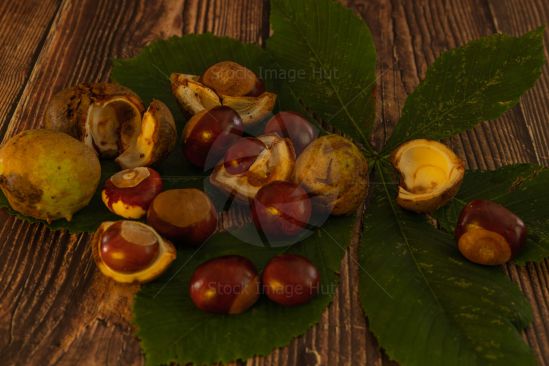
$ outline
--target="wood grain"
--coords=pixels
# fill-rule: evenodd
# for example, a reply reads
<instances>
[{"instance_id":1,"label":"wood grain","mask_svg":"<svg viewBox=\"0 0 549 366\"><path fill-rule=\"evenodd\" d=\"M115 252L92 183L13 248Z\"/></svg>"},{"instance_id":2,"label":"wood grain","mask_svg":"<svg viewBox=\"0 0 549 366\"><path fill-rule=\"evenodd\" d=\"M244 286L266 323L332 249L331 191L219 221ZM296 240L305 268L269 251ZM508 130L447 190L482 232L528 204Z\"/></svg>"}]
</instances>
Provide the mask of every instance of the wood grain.
<instances>
[{"instance_id":1,"label":"wood grain","mask_svg":"<svg viewBox=\"0 0 549 366\"><path fill-rule=\"evenodd\" d=\"M0 76L4 82L0 87L3 97L0 101L0 132L5 138L23 129L40 126L46 104L57 90L77 82L108 80L112 57L130 57L151 40L186 33L212 32L262 44L269 35L268 0L118 0L69 0L29 1L0 2ZM5 365L143 364L143 357L132 329L130 306L136 287L119 286L97 274L88 247L89 236L48 231L43 225L30 225L0 213L0 354ZM519 34L549 21L549 10L544 0L460 0L456 1L340 0L360 14L372 29L378 51L378 118L374 142L380 147L398 120L404 101L424 76L427 68L441 52L495 31ZM237 363L251 365L380 365L392 363L379 350L374 337L369 332L358 299L358 274L361 269L355 258L360 226L357 222L351 248L342 262L341 281L332 305L325 311L319 324L302 336L266 357L257 357ZM487 123L448 141L472 168L492 169L512 162L533 161L549 165L549 71L546 67L542 78L517 107L496 121ZM534 324L525 333L525 338L536 352L540 365L549 365L549 265L548 261L524 268L508 267L508 273L519 285L531 302L535 316Z\"/></svg>"},{"instance_id":2,"label":"wood grain","mask_svg":"<svg viewBox=\"0 0 549 366\"><path fill-rule=\"evenodd\" d=\"M515 35L519 35L549 22L549 11L543 1L481 1L461 0L449 2L435 1L353 1L352 4L363 17L373 31L378 51L379 94L381 98L378 127L375 136L376 145L382 144L398 120L407 95L412 92L425 75L426 69L441 52L461 45L473 39L496 32L504 32ZM549 74L547 64L540 80L521 100L518 106L497 120L483 123L471 131L451 139L449 143L466 161L469 168L482 169L494 169L503 165L520 162L535 162L548 165L547 157L549 125ZM548 260L540 264L531 264L524 268L510 266L506 269L511 278L516 282L532 304L534 322L525 333L525 338L535 352L540 365L549 365L549 327L547 321L549 313L549 281Z\"/></svg>"}]
</instances>

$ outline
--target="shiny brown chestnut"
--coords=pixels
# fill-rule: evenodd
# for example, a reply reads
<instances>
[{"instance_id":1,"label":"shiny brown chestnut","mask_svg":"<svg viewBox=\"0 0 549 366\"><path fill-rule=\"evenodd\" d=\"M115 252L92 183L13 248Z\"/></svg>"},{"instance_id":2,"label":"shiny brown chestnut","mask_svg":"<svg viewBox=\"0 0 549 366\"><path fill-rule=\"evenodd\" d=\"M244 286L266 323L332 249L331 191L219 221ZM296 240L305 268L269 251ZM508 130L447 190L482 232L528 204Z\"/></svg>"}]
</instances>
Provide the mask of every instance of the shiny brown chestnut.
<instances>
[{"instance_id":1,"label":"shiny brown chestnut","mask_svg":"<svg viewBox=\"0 0 549 366\"><path fill-rule=\"evenodd\" d=\"M264 269L262 277L263 287L266 294L271 300L285 306L294 306L307 303L318 294L320 283L320 275L318 269L305 257L293 254L283 254L275 257L270 260Z\"/></svg>"},{"instance_id":2,"label":"shiny brown chestnut","mask_svg":"<svg viewBox=\"0 0 549 366\"><path fill-rule=\"evenodd\" d=\"M147 223L157 230L161 235L177 243L192 245L199 245L208 239L217 230L217 213L213 204L207 195L203 192L197 189L171 189L163 192L157 195L149 207L147 214Z\"/></svg>"},{"instance_id":3,"label":"shiny brown chestnut","mask_svg":"<svg viewBox=\"0 0 549 366\"><path fill-rule=\"evenodd\" d=\"M312 211L312 204L306 191L298 185L290 182L282 181L276 181L263 186L258 192L251 204L252 217L256 227L260 231L265 235L268 240L274 239L275 240L295 237L302 233L307 227Z\"/></svg>"},{"instance_id":4,"label":"shiny brown chestnut","mask_svg":"<svg viewBox=\"0 0 549 366\"><path fill-rule=\"evenodd\" d=\"M214 90L217 94L236 97L244 96L257 97L265 91L264 83L254 72L239 64L231 61L222 61L210 66L201 76L200 81L206 86Z\"/></svg>"},{"instance_id":5,"label":"shiny brown chestnut","mask_svg":"<svg viewBox=\"0 0 549 366\"><path fill-rule=\"evenodd\" d=\"M161 275L176 258L176 250L172 243L160 236L153 228L140 222L124 220L113 222L105 222L101 224L91 240L93 257L99 269L104 275L122 283L147 282Z\"/></svg>"},{"instance_id":6,"label":"shiny brown chestnut","mask_svg":"<svg viewBox=\"0 0 549 366\"><path fill-rule=\"evenodd\" d=\"M255 267L252 262L243 257L235 255L231 255L212 259L198 266L191 278L189 288L189 294L194 304L200 309L208 312L228 314L238 314L243 312L250 308L258 299L260 292L259 276Z\"/></svg>"},{"instance_id":7,"label":"shiny brown chestnut","mask_svg":"<svg viewBox=\"0 0 549 366\"><path fill-rule=\"evenodd\" d=\"M239 114L229 107L220 106L199 112L190 119L185 126L183 132L183 151L185 156L192 164L201 168L208 169L214 166L223 156L226 150L235 142L239 139L243 132L243 124Z\"/></svg>"},{"instance_id":8,"label":"shiny brown chestnut","mask_svg":"<svg viewBox=\"0 0 549 366\"><path fill-rule=\"evenodd\" d=\"M455 231L455 235L458 242L458 247L463 256L472 262L484 265L500 265L506 263L520 252L524 245L526 238L527 230L523 221L516 215L505 207L495 202L487 200L475 200L468 203L461 212Z\"/></svg>"},{"instance_id":9,"label":"shiny brown chestnut","mask_svg":"<svg viewBox=\"0 0 549 366\"><path fill-rule=\"evenodd\" d=\"M288 137L292 142L297 156L318 136L318 130L306 119L298 113L289 111L281 111L271 118L266 125L264 132L265 134L276 133L282 137Z\"/></svg>"},{"instance_id":10,"label":"shiny brown chestnut","mask_svg":"<svg viewBox=\"0 0 549 366\"><path fill-rule=\"evenodd\" d=\"M150 168L144 167L138 167L136 168L123 170L115 174L106 181L101 195L104 203L110 211L122 217L130 219L139 219L145 215L150 204L155 197L162 191L163 185L162 180L158 172Z\"/></svg>"}]
</instances>

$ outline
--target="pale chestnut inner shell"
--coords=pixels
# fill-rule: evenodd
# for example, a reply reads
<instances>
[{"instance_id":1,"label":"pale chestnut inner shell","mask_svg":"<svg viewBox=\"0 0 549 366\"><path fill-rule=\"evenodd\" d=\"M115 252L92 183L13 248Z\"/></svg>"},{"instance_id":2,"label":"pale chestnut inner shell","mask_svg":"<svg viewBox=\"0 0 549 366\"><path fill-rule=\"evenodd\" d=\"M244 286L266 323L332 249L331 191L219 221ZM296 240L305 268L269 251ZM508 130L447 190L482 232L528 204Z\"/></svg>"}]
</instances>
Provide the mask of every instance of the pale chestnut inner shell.
<instances>
[{"instance_id":1,"label":"pale chestnut inner shell","mask_svg":"<svg viewBox=\"0 0 549 366\"><path fill-rule=\"evenodd\" d=\"M208 197L201 191L194 189L176 189L163 192L157 196L153 202L153 209L158 217L164 221L181 228L189 227L197 223L201 222L209 217L211 210L211 203Z\"/></svg>"},{"instance_id":2,"label":"pale chestnut inner shell","mask_svg":"<svg viewBox=\"0 0 549 366\"><path fill-rule=\"evenodd\" d=\"M144 225L140 223L132 221L123 221L121 225L121 231L120 235L127 241L136 245L149 246L153 245L159 242L157 236L151 229Z\"/></svg>"},{"instance_id":3,"label":"pale chestnut inner shell","mask_svg":"<svg viewBox=\"0 0 549 366\"><path fill-rule=\"evenodd\" d=\"M119 188L129 188L134 187L150 176L149 168L143 167L136 167L138 168L128 169L124 170L117 173L111 177L111 180L114 185Z\"/></svg>"},{"instance_id":4,"label":"pale chestnut inner shell","mask_svg":"<svg viewBox=\"0 0 549 366\"><path fill-rule=\"evenodd\" d=\"M85 142L90 146L96 146L102 157L114 157L118 155L119 148L126 149L140 132L141 116L140 111L133 104L123 97L116 97L106 101L94 103L89 107L86 126L87 133Z\"/></svg>"},{"instance_id":5,"label":"pale chestnut inner shell","mask_svg":"<svg viewBox=\"0 0 549 366\"><path fill-rule=\"evenodd\" d=\"M450 187L461 178L459 158L449 149L442 144L434 141L418 140L413 143L409 143L400 148L396 157L397 163L396 167L400 172L403 178L401 185L401 194L408 194L420 197L423 195L431 195L441 192Z\"/></svg>"}]
</instances>

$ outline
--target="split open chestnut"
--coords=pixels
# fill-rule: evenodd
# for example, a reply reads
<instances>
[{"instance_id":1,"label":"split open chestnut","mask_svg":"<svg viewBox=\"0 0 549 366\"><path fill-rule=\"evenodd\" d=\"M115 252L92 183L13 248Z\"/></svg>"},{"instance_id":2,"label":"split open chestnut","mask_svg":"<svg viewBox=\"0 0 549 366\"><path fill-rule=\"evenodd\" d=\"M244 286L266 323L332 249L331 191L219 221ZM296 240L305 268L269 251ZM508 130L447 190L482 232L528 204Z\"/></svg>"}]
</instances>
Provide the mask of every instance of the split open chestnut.
<instances>
[{"instance_id":1,"label":"split open chestnut","mask_svg":"<svg viewBox=\"0 0 549 366\"><path fill-rule=\"evenodd\" d=\"M275 181L261 188L258 192L251 205L252 217L257 229L262 232L268 240L277 240L295 237L302 233L307 227L311 216L312 208L311 202L306 191L298 185L290 182L280 181Z\"/></svg>"},{"instance_id":2,"label":"split open chestnut","mask_svg":"<svg viewBox=\"0 0 549 366\"><path fill-rule=\"evenodd\" d=\"M295 162L295 152L289 139L283 138L276 134L270 134L239 141L228 150L223 163L217 165L210 175L210 183L240 201L247 203L255 197L260 188L274 181L282 181L291 180Z\"/></svg>"},{"instance_id":3,"label":"split open chestnut","mask_svg":"<svg viewBox=\"0 0 549 366\"><path fill-rule=\"evenodd\" d=\"M191 278L189 288L189 294L194 304L200 309L208 312L230 314L238 314L244 312L256 302L260 293L260 288L259 277L256 269L252 262L243 257L234 255L216 258L208 261L202 264L196 269Z\"/></svg>"},{"instance_id":4,"label":"split open chestnut","mask_svg":"<svg viewBox=\"0 0 549 366\"><path fill-rule=\"evenodd\" d=\"M400 180L397 199L397 203L403 208L420 213L427 213L432 212L448 203L457 193L461 185L464 175L464 162L447 146L437 141L422 139L415 139L400 145L392 154L392 164L401 176Z\"/></svg>"},{"instance_id":5,"label":"split open chestnut","mask_svg":"<svg viewBox=\"0 0 549 366\"><path fill-rule=\"evenodd\" d=\"M207 195L203 192L197 189L171 189L163 192L157 195L149 207L147 214L147 223L157 230L161 235L177 243L189 245L199 245L208 239L217 230L217 213L213 204Z\"/></svg>"},{"instance_id":6,"label":"split open chestnut","mask_svg":"<svg viewBox=\"0 0 549 366\"><path fill-rule=\"evenodd\" d=\"M319 290L320 280L319 270L306 258L302 256L291 254L283 254L275 257L270 260L264 269L262 277L263 287L266 294L271 300L285 306L293 306L307 303L316 296Z\"/></svg>"},{"instance_id":7,"label":"split open chestnut","mask_svg":"<svg viewBox=\"0 0 549 366\"><path fill-rule=\"evenodd\" d=\"M266 149L266 144L257 138L251 137L246 137L240 139L227 150L224 159L224 166L227 172L234 175L246 172L256 160L259 155Z\"/></svg>"},{"instance_id":8,"label":"split open chestnut","mask_svg":"<svg viewBox=\"0 0 549 366\"><path fill-rule=\"evenodd\" d=\"M239 139L243 132L243 126L241 118L233 109L223 106L219 106L208 110L204 110L194 115L186 124L183 131L183 152L187 159L193 164L201 168L208 169L214 166L223 156L226 150L235 142Z\"/></svg>"},{"instance_id":9,"label":"split open chestnut","mask_svg":"<svg viewBox=\"0 0 549 366\"><path fill-rule=\"evenodd\" d=\"M527 231L524 222L515 214L503 206L495 202L487 200L474 200L467 204L461 212L455 232L458 243L458 247L462 255L472 262L484 265L500 265L506 263L520 252L525 243Z\"/></svg>"},{"instance_id":10,"label":"split open chestnut","mask_svg":"<svg viewBox=\"0 0 549 366\"><path fill-rule=\"evenodd\" d=\"M101 196L104 203L110 211L122 217L130 219L139 219L145 215L150 204L155 197L162 191L163 185L162 180L158 172L150 168L144 167L137 167L137 168L122 170L106 180Z\"/></svg>"},{"instance_id":11,"label":"split open chestnut","mask_svg":"<svg viewBox=\"0 0 549 366\"><path fill-rule=\"evenodd\" d=\"M92 238L92 251L96 264L102 273L118 282L126 283L137 282L147 282L157 277L164 272L175 258L176 254L175 248L172 243L161 237L152 227L136 221L123 220L114 222L106 222L102 223Z\"/></svg>"},{"instance_id":12,"label":"split open chestnut","mask_svg":"<svg viewBox=\"0 0 549 366\"><path fill-rule=\"evenodd\" d=\"M264 134L276 133L282 137L288 137L292 142L297 155L299 155L318 135L318 130L306 119L301 115L295 112L283 111L278 113L269 120L265 127Z\"/></svg>"}]
</instances>

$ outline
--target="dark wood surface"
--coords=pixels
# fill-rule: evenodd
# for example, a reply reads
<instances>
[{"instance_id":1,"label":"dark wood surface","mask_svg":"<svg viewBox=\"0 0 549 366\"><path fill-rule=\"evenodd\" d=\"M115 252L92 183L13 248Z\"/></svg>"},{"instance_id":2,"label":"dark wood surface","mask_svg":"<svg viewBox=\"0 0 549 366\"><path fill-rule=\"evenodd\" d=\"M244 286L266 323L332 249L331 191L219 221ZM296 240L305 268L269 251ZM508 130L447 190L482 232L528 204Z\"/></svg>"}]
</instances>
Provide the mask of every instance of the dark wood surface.
<instances>
[{"instance_id":1,"label":"dark wood surface","mask_svg":"<svg viewBox=\"0 0 549 366\"><path fill-rule=\"evenodd\" d=\"M112 58L133 56L151 40L189 33L211 32L261 44L269 35L269 2L259 0L22 0L0 2L0 134L4 139L23 129L41 126L46 103L57 90L78 82L108 80ZM121 286L107 280L96 271L88 245L89 236L48 231L43 225L29 224L0 213L0 365L142 364L143 360L138 341L132 333L130 306L136 286ZM342 2L359 13L372 30L378 51L378 114L375 142L380 144L398 120L404 100L424 76L427 67L443 51L484 35L501 32L517 35L543 24L549 24L549 5L546 0L456 0L452 1L356 0ZM358 301L356 253L358 223L353 246L341 264L342 281L332 304L324 313L319 324L284 348L275 350L270 356L241 361L250 365L381 365L391 363L378 348L374 337L369 331ZM549 166L549 69L546 65L541 79L521 100L519 105L495 123L486 123L449 141L471 168L492 169L505 164L530 161ZM535 352L540 365L549 365L549 261L520 268L508 266L508 273L532 303L534 322L523 335ZM546 58L549 35L546 30Z\"/></svg>"}]
</instances>

